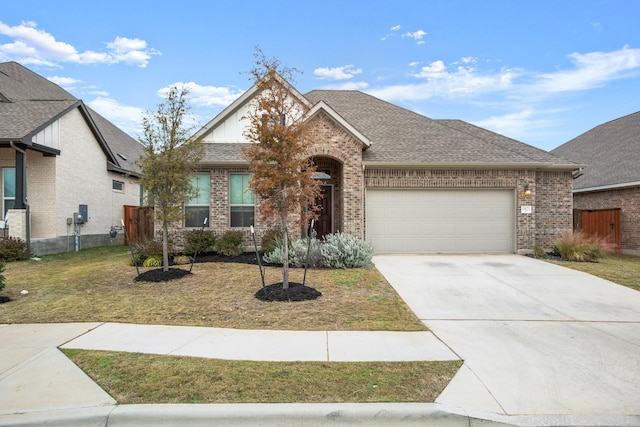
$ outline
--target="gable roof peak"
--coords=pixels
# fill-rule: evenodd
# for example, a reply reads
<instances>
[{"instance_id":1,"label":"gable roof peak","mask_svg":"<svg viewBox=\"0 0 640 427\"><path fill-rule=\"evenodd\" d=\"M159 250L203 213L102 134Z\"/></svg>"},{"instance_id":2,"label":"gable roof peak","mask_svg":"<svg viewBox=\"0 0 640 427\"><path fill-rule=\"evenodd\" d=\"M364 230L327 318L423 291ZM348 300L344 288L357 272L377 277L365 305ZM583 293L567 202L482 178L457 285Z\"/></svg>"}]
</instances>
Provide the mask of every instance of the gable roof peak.
<instances>
[{"instance_id":1,"label":"gable roof peak","mask_svg":"<svg viewBox=\"0 0 640 427\"><path fill-rule=\"evenodd\" d=\"M224 122L227 118L254 98L263 90L266 88L266 84L270 79L274 79L286 89L289 94L308 109L313 108L313 103L311 102L285 79L281 75L274 71L270 71L269 73L257 82L256 82L246 91L203 126L190 137L196 139L201 139L214 130L220 124Z\"/></svg>"}]
</instances>

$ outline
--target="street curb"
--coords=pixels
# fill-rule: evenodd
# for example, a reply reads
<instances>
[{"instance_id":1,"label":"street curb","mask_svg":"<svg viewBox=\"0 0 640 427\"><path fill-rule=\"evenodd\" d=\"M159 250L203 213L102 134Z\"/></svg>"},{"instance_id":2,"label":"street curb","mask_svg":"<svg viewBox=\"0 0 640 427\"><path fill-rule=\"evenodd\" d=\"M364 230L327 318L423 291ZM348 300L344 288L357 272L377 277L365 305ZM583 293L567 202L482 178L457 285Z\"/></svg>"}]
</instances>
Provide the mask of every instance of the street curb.
<instances>
[{"instance_id":1,"label":"street curb","mask_svg":"<svg viewBox=\"0 0 640 427\"><path fill-rule=\"evenodd\" d=\"M487 427L508 425L499 422L476 419L443 411L437 404L421 403L339 403L299 404L136 404L25 413L23 414L0 415L0 426L36 427L45 424L49 426L129 427L138 426L173 426L178 425L182 427L201 426L245 426L249 425L272 426L379 426L464 427L480 426Z\"/></svg>"}]
</instances>

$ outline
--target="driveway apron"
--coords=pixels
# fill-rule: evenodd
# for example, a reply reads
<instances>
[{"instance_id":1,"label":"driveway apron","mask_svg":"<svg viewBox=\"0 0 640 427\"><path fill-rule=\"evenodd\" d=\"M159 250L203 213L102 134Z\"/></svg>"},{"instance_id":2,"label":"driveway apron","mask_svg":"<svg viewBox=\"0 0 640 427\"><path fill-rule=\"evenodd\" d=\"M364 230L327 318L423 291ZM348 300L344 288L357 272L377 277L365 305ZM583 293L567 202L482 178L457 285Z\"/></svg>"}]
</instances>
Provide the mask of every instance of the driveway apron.
<instances>
[{"instance_id":1,"label":"driveway apron","mask_svg":"<svg viewBox=\"0 0 640 427\"><path fill-rule=\"evenodd\" d=\"M627 416L640 414L640 293L597 277L524 256L510 255L476 255L456 256L435 255L431 256L375 256L374 264L429 329L464 360L464 365L436 402L468 413L485 412L507 415L568 415Z\"/></svg>"}]
</instances>

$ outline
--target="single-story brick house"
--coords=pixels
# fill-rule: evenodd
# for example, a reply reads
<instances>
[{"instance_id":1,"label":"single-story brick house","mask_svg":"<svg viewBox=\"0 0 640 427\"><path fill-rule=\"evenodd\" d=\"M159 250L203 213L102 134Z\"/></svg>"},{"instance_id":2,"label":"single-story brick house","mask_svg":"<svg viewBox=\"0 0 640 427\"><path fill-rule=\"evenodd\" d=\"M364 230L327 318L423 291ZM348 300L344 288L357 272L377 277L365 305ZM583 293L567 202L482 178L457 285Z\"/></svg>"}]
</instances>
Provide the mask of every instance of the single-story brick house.
<instances>
[{"instance_id":1,"label":"single-story brick house","mask_svg":"<svg viewBox=\"0 0 640 427\"><path fill-rule=\"evenodd\" d=\"M434 120L359 91L331 90L315 90L303 95L291 86L291 98L309 109L306 118L313 140L307 151L322 174L323 210L316 228L320 235L340 231L372 242L377 253L513 253L531 250L536 245L549 248L555 239L572 228L572 173L578 166L558 156L459 120ZM202 190L200 199L189 202L186 209L209 217L209 225L218 234L230 229L244 230L249 242L249 226L253 224L260 236L269 226L260 222L253 196L247 191L248 165L241 155L241 147L249 142L242 134L247 125L246 114L258 90L255 85L192 136L207 146L198 181ZM185 228L196 227L203 221L186 221Z\"/></svg>"},{"instance_id":2,"label":"single-story brick house","mask_svg":"<svg viewBox=\"0 0 640 427\"><path fill-rule=\"evenodd\" d=\"M599 235L615 245L624 253L640 255L640 111L597 126L556 148L553 153L586 165L580 176L575 179L573 193L575 212L574 216L576 228L581 229L586 233Z\"/></svg>"},{"instance_id":3,"label":"single-story brick house","mask_svg":"<svg viewBox=\"0 0 640 427\"><path fill-rule=\"evenodd\" d=\"M135 162L142 153L142 145L59 86L15 62L6 62L0 64L0 184L2 190L2 220L2 233L29 242L32 253L37 255L67 251L82 248L122 242L122 232L112 239L111 227L120 227L124 205L140 206L141 197L138 177L140 172Z\"/></svg>"}]
</instances>

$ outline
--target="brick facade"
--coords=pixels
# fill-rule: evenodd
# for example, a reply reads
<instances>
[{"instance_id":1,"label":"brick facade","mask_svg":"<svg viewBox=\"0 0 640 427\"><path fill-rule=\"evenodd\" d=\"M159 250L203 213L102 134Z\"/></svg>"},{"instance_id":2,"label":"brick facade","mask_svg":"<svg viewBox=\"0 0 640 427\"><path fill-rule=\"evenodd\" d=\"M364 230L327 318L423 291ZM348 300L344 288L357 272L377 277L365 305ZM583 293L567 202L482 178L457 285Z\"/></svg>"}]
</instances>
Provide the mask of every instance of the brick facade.
<instances>
[{"instance_id":1,"label":"brick facade","mask_svg":"<svg viewBox=\"0 0 640 427\"><path fill-rule=\"evenodd\" d=\"M396 169L366 168L365 173L365 188L399 188L454 189L459 188L514 189L516 204L516 252L530 251L536 244L548 250L553 246L553 242L565 231L571 230L572 224L571 173L567 172L544 172L532 170L482 170L438 169ZM531 206L531 213L522 213L522 206ZM527 185L532 194L525 195L525 185Z\"/></svg>"},{"instance_id":2,"label":"brick facade","mask_svg":"<svg viewBox=\"0 0 640 427\"><path fill-rule=\"evenodd\" d=\"M309 138L308 155L313 158L318 170L327 172L332 178L321 183L333 188L333 229L365 239L365 188L414 188L453 189L457 188L500 189L511 189L515 195L515 247L517 252L531 251L536 245L548 250L552 248L554 241L572 228L572 178L570 172L542 171L530 169L460 169L380 168L362 166L364 145L322 110L308 122ZM217 167L208 170L211 174L211 229L218 235L229 229L229 173L246 172L248 169ZM259 237L270 227L257 216L254 224ZM250 231L242 229L245 233L245 243L252 248ZM293 239L300 236L299 230L294 230ZM525 194L525 185L530 190L530 194Z\"/></svg>"},{"instance_id":3,"label":"brick facade","mask_svg":"<svg viewBox=\"0 0 640 427\"><path fill-rule=\"evenodd\" d=\"M620 209L621 249L623 253L640 255L640 187L631 187L629 188L617 189L580 193L575 193L573 196L575 209L583 210Z\"/></svg>"}]
</instances>

